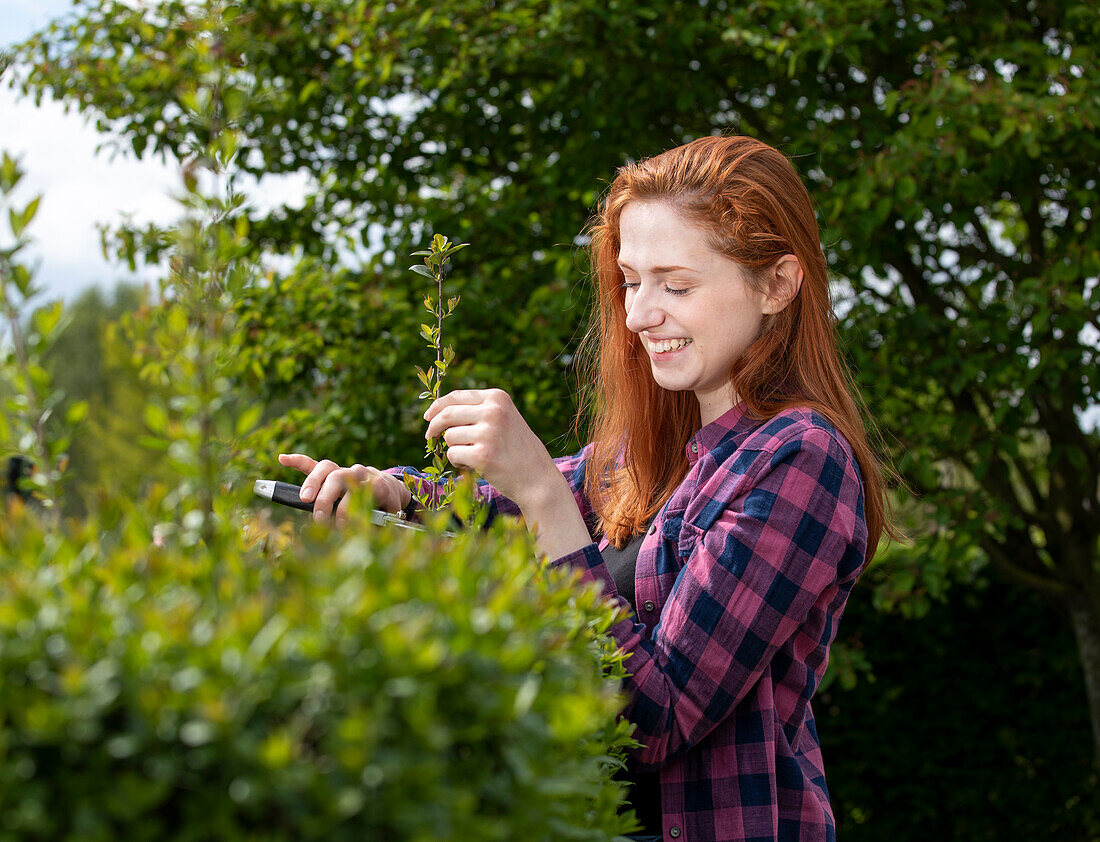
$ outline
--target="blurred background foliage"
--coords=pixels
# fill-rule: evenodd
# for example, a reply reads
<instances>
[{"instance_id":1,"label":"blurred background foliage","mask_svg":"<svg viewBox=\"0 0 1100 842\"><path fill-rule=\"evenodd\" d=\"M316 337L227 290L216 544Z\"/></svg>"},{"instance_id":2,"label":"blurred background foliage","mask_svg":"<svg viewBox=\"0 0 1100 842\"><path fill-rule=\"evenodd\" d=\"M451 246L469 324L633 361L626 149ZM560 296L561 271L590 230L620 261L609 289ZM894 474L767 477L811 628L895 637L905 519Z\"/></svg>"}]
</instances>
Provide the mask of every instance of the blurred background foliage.
<instances>
[{"instance_id":1,"label":"blurred background foliage","mask_svg":"<svg viewBox=\"0 0 1100 842\"><path fill-rule=\"evenodd\" d=\"M249 440L264 408L241 388L244 336L235 303L260 277L236 180L241 118L249 98L230 96L215 45L233 10L212 4L194 23L188 45L205 58L179 99L193 138L183 151L179 223L162 233L167 269L151 302L124 289L110 306L91 293L81 319L64 330L61 303L34 309L34 271L21 261L38 200L16 207L10 197L23 173L6 153L0 160L0 208L10 227L10 246L0 253L0 304L7 319L0 368L3 455L27 455L26 477L4 494L0 540L0 841L78 839L468 840L573 839L606 842L635 826L631 814L619 815L625 788L613 779L632 728L619 718L624 657L605 633L619 612L576 572L536 563L532 537L514 520L451 536L447 514L424 520L425 530L374 529L363 497L352 501L352 523L340 534L306 519L278 524L269 510L251 504ZM129 445L156 466L136 485L116 484L113 466L86 465L91 492L69 505L66 447L81 436L119 435L103 416L128 409L144 423ZM98 413L89 417L86 403L71 403L58 424L64 386L86 394ZM75 352L86 376L65 362Z\"/></svg>"},{"instance_id":2,"label":"blurred background foliage","mask_svg":"<svg viewBox=\"0 0 1100 842\"><path fill-rule=\"evenodd\" d=\"M311 188L300 204L262 211L243 201L240 245L263 269L231 295L238 337L231 379L236 400L260 407L259 425L239 446L255 470L271 474L276 451L290 449L376 465L418 461L422 443L414 364L424 362L417 331L422 290L406 267L434 230L476 245L458 258L449 293L463 295L448 340L456 350L450 385L505 387L555 455L576 447L574 357L586 324L585 223L616 166L716 130L755 135L790 154L815 198L836 286L841 335L884 441L907 486L896 490L898 516L914 543L889 547L870 570L845 622L822 706L838 818L848 838L912 837L933 826L970 837L1030 838L1030 827L1056 838L1095 838L1100 711L1100 434L1083 420L1095 407L1100 315L1100 236L1096 223L1100 14L1091 3L1032 0L888 3L845 0L671 3L609 0L439 0L429 5L340 0L219 2L75 0L72 13L21 47L6 75L33 97L51 94L87 112L107 135L139 154L164 154L187 165L221 128L194 118L194 80L215 74L218 106L234 116L234 166L240 174L309 173ZM87 429L119 443L119 458L73 465L74 481L140 487L156 459L127 463L136 430L110 427L95 399L74 382L69 395L89 402ZM120 226L107 241L124 261L157 260L171 247L166 231ZM125 355L101 338L114 401L145 402ZM119 303L152 320L164 299ZM111 311L89 335L118 337ZM975 824L946 824L949 810L968 811ZM1048 723L1036 741L1025 723Z\"/></svg>"}]
</instances>

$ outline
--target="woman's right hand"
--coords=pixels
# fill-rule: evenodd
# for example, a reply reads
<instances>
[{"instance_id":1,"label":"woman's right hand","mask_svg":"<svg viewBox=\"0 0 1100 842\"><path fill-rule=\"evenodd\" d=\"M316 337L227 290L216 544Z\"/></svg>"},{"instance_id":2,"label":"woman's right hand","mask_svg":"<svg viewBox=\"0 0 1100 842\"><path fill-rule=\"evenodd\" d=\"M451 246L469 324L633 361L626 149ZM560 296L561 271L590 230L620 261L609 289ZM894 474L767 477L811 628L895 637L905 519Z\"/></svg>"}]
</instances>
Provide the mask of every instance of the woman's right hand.
<instances>
[{"instance_id":1,"label":"woman's right hand","mask_svg":"<svg viewBox=\"0 0 1100 842\"><path fill-rule=\"evenodd\" d=\"M281 465L296 469L306 474L299 495L304 502L314 501L313 517L316 522L327 521L334 513L334 522L337 527L342 527L348 519L348 501L344 493L351 484L370 486L374 507L390 512L397 512L405 508L411 500L411 493L401 480L375 468L358 464L344 468L329 460L317 461L304 454L280 454L278 458ZM333 506L342 495L344 496L333 514Z\"/></svg>"}]
</instances>

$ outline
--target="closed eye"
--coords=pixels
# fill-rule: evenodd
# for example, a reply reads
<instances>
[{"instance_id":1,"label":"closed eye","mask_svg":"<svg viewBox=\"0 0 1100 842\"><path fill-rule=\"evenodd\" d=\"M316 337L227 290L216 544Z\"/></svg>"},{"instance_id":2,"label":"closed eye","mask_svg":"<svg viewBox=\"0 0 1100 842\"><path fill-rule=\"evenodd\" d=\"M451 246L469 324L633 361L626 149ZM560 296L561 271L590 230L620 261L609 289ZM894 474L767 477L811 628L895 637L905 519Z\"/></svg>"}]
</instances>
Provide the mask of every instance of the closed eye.
<instances>
[{"instance_id":1,"label":"closed eye","mask_svg":"<svg viewBox=\"0 0 1100 842\"><path fill-rule=\"evenodd\" d=\"M663 290L670 295L679 296L687 295L690 291L690 289L673 288L666 285ZM637 282L624 281L620 286L625 290L635 290L641 285Z\"/></svg>"}]
</instances>

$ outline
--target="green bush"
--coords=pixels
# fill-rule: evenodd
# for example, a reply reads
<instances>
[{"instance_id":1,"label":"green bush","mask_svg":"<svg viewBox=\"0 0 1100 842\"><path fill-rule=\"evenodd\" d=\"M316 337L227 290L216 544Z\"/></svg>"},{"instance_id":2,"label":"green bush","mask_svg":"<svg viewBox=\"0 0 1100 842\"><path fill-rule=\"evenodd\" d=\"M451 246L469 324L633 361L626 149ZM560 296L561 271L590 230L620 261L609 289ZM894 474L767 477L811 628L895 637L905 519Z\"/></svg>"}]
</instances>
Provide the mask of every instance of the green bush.
<instances>
[{"instance_id":1,"label":"green bush","mask_svg":"<svg viewBox=\"0 0 1100 842\"><path fill-rule=\"evenodd\" d=\"M155 547L152 508L109 503L94 517L48 530L18 504L9 509L0 532L0 840L434 840L607 839L627 828L617 811L622 798L609 748L626 744L628 726L617 718L622 663L602 633L614 616L595 589L577 584L574 574L537 565L526 533L513 523L455 537L372 526L357 516L341 534L310 525L295 536L255 518L243 526L221 511L213 540L198 541L186 522Z\"/></svg>"}]
</instances>

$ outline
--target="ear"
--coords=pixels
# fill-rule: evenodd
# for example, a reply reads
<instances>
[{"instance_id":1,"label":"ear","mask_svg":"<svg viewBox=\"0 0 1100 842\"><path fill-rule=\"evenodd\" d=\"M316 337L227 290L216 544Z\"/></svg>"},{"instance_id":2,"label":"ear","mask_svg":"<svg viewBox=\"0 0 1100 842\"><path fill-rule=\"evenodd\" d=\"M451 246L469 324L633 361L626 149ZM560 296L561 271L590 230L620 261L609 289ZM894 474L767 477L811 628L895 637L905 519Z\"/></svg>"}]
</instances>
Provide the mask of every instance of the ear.
<instances>
[{"instance_id":1,"label":"ear","mask_svg":"<svg viewBox=\"0 0 1100 842\"><path fill-rule=\"evenodd\" d=\"M763 304L763 312L768 315L779 313L789 305L794 299L800 290L804 275L800 260L794 254L787 254L777 260L768 271L768 280L769 288Z\"/></svg>"}]
</instances>

